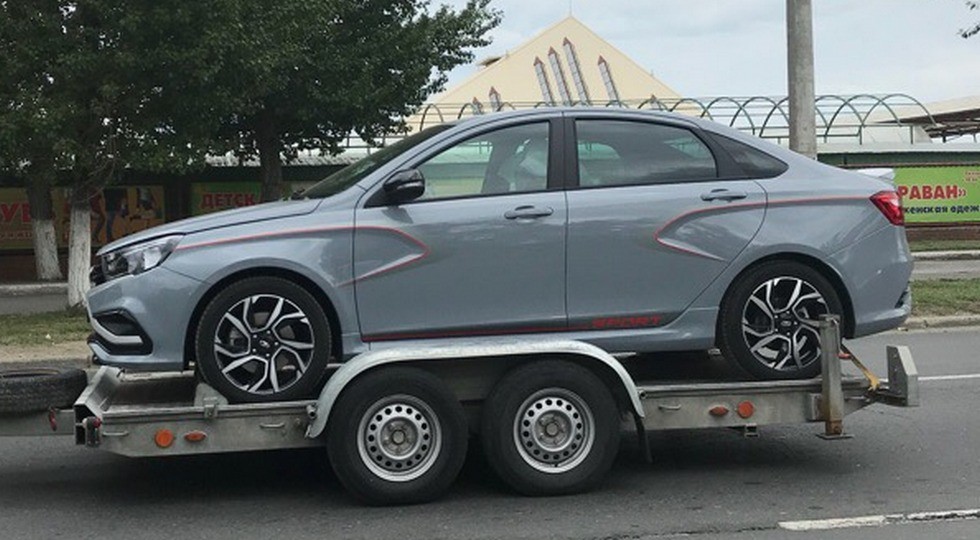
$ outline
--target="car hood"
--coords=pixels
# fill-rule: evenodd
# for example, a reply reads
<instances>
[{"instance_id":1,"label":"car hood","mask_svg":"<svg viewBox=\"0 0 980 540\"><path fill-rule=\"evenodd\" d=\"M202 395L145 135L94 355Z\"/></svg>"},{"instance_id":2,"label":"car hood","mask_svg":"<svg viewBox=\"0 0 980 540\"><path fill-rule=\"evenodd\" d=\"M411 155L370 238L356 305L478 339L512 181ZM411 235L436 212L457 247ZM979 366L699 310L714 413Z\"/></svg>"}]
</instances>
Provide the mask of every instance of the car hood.
<instances>
[{"instance_id":1,"label":"car hood","mask_svg":"<svg viewBox=\"0 0 980 540\"><path fill-rule=\"evenodd\" d=\"M157 238L174 234L186 234L224 227L306 214L311 213L322 201L318 199L308 200L289 200L272 202L214 213L185 219L155 227L126 236L106 245L99 250L98 255L126 246Z\"/></svg>"}]
</instances>

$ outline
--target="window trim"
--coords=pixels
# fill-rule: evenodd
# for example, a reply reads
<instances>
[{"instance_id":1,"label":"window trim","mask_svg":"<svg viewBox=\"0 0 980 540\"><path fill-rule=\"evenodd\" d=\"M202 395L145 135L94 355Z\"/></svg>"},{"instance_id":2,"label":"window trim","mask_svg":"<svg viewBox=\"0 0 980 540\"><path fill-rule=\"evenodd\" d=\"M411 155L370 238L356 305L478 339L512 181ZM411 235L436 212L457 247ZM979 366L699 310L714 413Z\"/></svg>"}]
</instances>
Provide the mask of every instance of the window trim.
<instances>
[{"instance_id":1,"label":"window trim","mask_svg":"<svg viewBox=\"0 0 980 540\"><path fill-rule=\"evenodd\" d=\"M790 167L788 163L782 159L756 147L720 133L705 130L704 134L725 153L739 171L741 175L741 179L769 179L778 177L787 172ZM735 159L722 145L717 139L720 137L744 146L763 154L783 165L783 170L777 174L760 176L750 175L745 170Z\"/></svg>"},{"instance_id":2,"label":"window trim","mask_svg":"<svg viewBox=\"0 0 980 540\"><path fill-rule=\"evenodd\" d=\"M747 178L742 170L733 159L710 135L695 125L666 121L608 115L599 115L577 116L565 116L566 131L565 151L571 158L566 161L568 169L566 175L565 190L581 190L670 185L724 181L746 180ZM703 144L707 147L715 160L716 176L712 178L679 180L664 182L651 182L647 183L589 186L581 186L579 175L578 136L577 123L580 122L605 121L661 126L688 130Z\"/></svg>"},{"instance_id":3,"label":"window trim","mask_svg":"<svg viewBox=\"0 0 980 540\"><path fill-rule=\"evenodd\" d=\"M565 159L565 133L561 116L529 119L523 118L502 124L495 124L463 132L413 157L379 181L364 198L363 208L398 207L420 204L506 196L547 193L564 189L563 180L567 167ZM501 130L534 124L547 124L549 141L548 148L549 155L546 188L541 190L499 193L481 193L403 202L395 206L384 199L384 183L396 173L406 170L418 168L421 164L449 149L486 134Z\"/></svg>"}]
</instances>

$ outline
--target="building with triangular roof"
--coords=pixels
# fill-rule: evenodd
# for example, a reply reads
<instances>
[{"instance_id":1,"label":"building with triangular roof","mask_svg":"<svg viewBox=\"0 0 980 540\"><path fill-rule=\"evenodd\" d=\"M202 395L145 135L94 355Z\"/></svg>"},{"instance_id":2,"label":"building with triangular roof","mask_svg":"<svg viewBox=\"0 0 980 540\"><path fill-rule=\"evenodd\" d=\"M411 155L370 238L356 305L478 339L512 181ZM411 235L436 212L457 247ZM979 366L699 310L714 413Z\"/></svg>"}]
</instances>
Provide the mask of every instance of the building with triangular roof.
<instances>
[{"instance_id":1,"label":"building with triangular roof","mask_svg":"<svg viewBox=\"0 0 980 540\"><path fill-rule=\"evenodd\" d=\"M479 62L479 69L467 79L430 100L429 104L439 108L443 114L457 113L461 107L474 107L476 112L486 112L514 107L521 108L538 104L557 105L600 105L653 98L670 100L681 98L677 93L633 60L571 15L549 27L533 38L504 55L487 58Z\"/></svg>"}]
</instances>

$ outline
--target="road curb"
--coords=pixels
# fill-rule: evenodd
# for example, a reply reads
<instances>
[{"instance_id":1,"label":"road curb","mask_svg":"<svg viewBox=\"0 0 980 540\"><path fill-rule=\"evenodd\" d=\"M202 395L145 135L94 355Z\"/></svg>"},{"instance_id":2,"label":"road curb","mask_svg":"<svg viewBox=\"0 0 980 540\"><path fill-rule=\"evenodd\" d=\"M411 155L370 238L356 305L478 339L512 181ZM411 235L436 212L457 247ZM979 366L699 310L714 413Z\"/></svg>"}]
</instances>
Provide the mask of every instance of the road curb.
<instances>
[{"instance_id":1,"label":"road curb","mask_svg":"<svg viewBox=\"0 0 980 540\"><path fill-rule=\"evenodd\" d=\"M0 297L15 297L28 296L51 295L67 295L67 282L53 282L51 283L35 283L13 284L0 284Z\"/></svg>"},{"instance_id":2,"label":"road curb","mask_svg":"<svg viewBox=\"0 0 980 540\"><path fill-rule=\"evenodd\" d=\"M913 329L940 328L950 328L961 327L980 326L980 314L974 315L956 315L948 316L914 317L910 318L899 328L908 330Z\"/></svg>"},{"instance_id":3,"label":"road curb","mask_svg":"<svg viewBox=\"0 0 980 540\"><path fill-rule=\"evenodd\" d=\"M967 260L980 260L980 250L952 250L950 251L938 251L912 252L914 261L944 261Z\"/></svg>"}]
</instances>

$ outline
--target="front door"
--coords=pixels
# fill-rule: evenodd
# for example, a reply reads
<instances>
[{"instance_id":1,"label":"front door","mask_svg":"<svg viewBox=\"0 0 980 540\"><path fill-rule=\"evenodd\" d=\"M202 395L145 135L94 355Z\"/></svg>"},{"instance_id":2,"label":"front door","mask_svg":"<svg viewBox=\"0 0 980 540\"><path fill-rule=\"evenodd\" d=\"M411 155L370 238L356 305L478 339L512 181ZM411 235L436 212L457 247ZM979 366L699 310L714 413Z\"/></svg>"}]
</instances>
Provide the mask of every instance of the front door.
<instances>
[{"instance_id":1,"label":"front door","mask_svg":"<svg viewBox=\"0 0 980 540\"><path fill-rule=\"evenodd\" d=\"M446 147L411 165L424 176L426 187L422 197L404 204L360 208L355 217L354 260L355 289L362 337L366 342L531 333L565 329L565 241L566 203L552 158L552 124L546 121L503 126L448 142Z\"/></svg>"}]
</instances>

